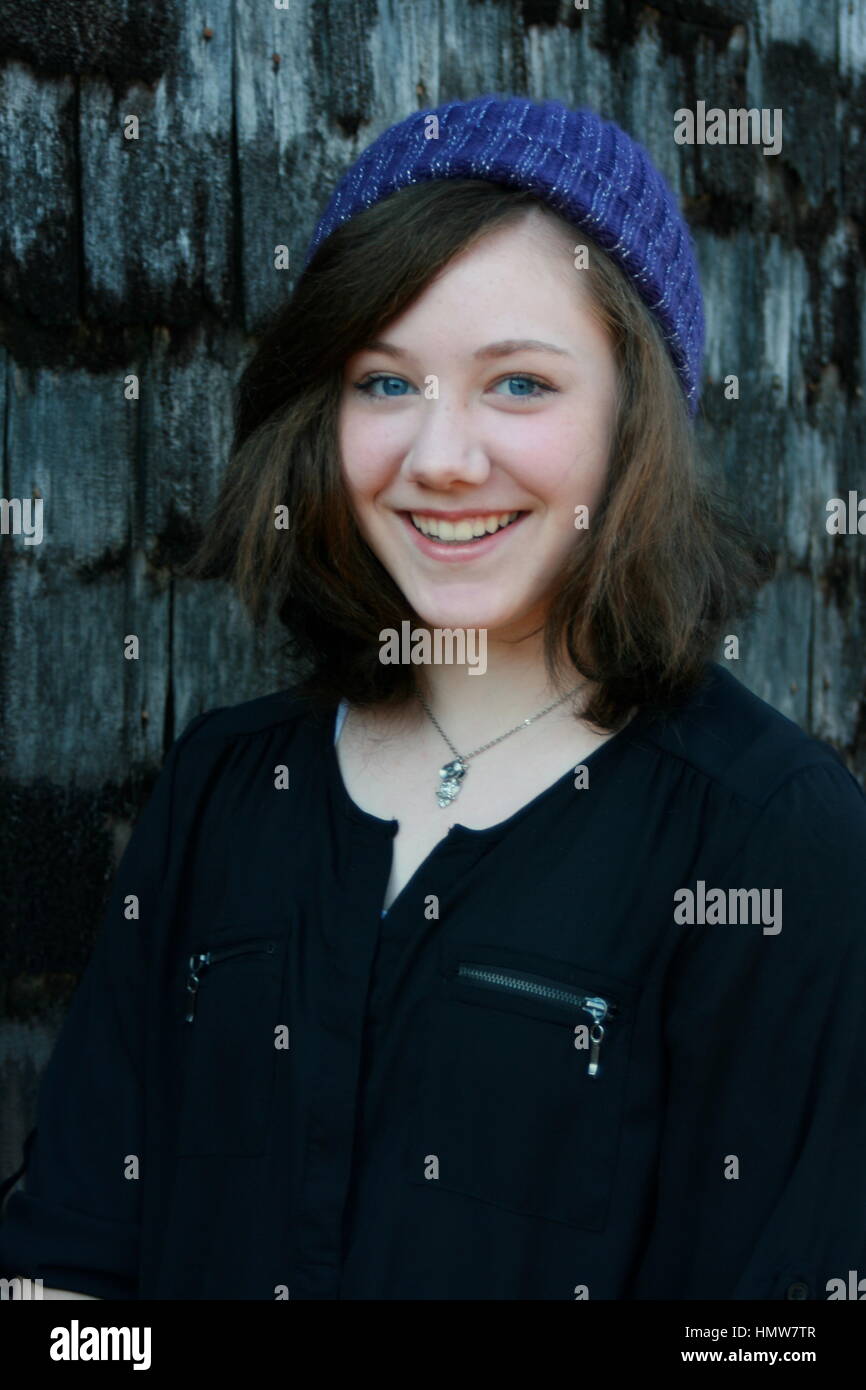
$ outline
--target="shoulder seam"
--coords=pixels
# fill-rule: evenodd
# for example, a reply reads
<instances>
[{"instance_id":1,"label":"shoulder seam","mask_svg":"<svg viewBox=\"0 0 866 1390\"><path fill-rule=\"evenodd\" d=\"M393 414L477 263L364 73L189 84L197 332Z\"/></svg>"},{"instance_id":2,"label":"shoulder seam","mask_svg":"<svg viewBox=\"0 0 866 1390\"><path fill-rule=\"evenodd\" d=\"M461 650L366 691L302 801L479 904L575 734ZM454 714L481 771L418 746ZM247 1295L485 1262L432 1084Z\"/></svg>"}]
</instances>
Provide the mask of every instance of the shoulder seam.
<instances>
[{"instance_id":1,"label":"shoulder seam","mask_svg":"<svg viewBox=\"0 0 866 1390\"><path fill-rule=\"evenodd\" d=\"M260 734L280 724L285 724L307 712L301 701L289 696L286 707L280 712L264 719L253 727L218 729L214 727L212 721L219 715L228 715L239 706L227 705L214 707L195 716L178 738L178 745L187 743L193 735L207 736L222 739L236 739Z\"/></svg>"},{"instance_id":2,"label":"shoulder seam","mask_svg":"<svg viewBox=\"0 0 866 1390\"><path fill-rule=\"evenodd\" d=\"M830 754L822 759L814 761L792 770L789 774L780 781L767 796L762 804L766 805L793 780L804 773L816 767L828 771L834 771L843 774L845 779L851 782L862 798L866 801L866 793L858 779L850 770L834 749L830 748Z\"/></svg>"},{"instance_id":3,"label":"shoulder seam","mask_svg":"<svg viewBox=\"0 0 866 1390\"><path fill-rule=\"evenodd\" d=\"M733 797L750 806L763 807L793 778L814 768L836 769L845 773L865 796L858 780L850 771L838 753L831 745L826 745L826 751L812 757L810 761L791 770L763 796L759 799L728 784L722 777L702 766L685 752L666 747L652 740L655 749L667 756L675 758L714 785L725 789ZM644 735L652 735L652 728L644 730Z\"/></svg>"}]
</instances>

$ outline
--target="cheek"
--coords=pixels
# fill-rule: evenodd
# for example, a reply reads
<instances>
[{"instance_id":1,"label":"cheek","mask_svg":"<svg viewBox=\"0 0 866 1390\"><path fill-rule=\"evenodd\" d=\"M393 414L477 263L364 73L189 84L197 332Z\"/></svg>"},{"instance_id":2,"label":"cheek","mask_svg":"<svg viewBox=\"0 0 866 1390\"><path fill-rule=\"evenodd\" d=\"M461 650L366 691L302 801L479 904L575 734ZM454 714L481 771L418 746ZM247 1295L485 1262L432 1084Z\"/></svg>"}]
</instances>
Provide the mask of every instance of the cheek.
<instances>
[{"instance_id":1,"label":"cheek","mask_svg":"<svg viewBox=\"0 0 866 1390\"><path fill-rule=\"evenodd\" d=\"M339 430L339 442L342 472L348 489L352 495L361 498L375 493L386 470L384 462L385 456L375 431L367 427L365 422L346 417Z\"/></svg>"},{"instance_id":2,"label":"cheek","mask_svg":"<svg viewBox=\"0 0 866 1390\"><path fill-rule=\"evenodd\" d=\"M376 417L371 411L349 405L339 413L338 436L343 475L350 492L359 497L373 497L390 479L401 458L399 437L394 422Z\"/></svg>"},{"instance_id":3,"label":"cheek","mask_svg":"<svg viewBox=\"0 0 866 1390\"><path fill-rule=\"evenodd\" d=\"M527 429L513 428L503 440L502 458L510 460L509 468L529 492L542 499L551 507L562 506L569 510L576 502L593 500L602 489L607 466L608 441L603 427L595 417L575 418L573 414L551 412L546 416L524 417Z\"/></svg>"}]
</instances>

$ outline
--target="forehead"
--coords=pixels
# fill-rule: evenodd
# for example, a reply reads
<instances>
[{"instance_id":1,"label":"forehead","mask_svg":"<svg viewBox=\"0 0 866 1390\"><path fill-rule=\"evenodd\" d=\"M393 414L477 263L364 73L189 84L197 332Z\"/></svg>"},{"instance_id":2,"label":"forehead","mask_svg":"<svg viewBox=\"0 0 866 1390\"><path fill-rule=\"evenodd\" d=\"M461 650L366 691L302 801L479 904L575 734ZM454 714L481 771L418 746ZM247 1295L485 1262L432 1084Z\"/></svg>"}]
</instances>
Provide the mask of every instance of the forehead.
<instances>
[{"instance_id":1,"label":"forehead","mask_svg":"<svg viewBox=\"0 0 866 1390\"><path fill-rule=\"evenodd\" d=\"M406 309L388 324L387 338L392 340L401 329L409 333L426 326L432 331L459 326L470 335L524 338L549 336L551 329L585 335L596 317L596 304L586 284L586 272L575 267L575 246L580 245L581 233L548 210L531 208L505 223L482 233L470 246L457 253L429 282Z\"/></svg>"},{"instance_id":2,"label":"forehead","mask_svg":"<svg viewBox=\"0 0 866 1390\"><path fill-rule=\"evenodd\" d=\"M447 277L467 277L483 269L501 267L509 272L515 286L531 274L573 282L580 279L574 267L574 247L580 239L580 231L571 227L550 210L532 208L483 233L468 247L452 258L432 283Z\"/></svg>"}]
</instances>

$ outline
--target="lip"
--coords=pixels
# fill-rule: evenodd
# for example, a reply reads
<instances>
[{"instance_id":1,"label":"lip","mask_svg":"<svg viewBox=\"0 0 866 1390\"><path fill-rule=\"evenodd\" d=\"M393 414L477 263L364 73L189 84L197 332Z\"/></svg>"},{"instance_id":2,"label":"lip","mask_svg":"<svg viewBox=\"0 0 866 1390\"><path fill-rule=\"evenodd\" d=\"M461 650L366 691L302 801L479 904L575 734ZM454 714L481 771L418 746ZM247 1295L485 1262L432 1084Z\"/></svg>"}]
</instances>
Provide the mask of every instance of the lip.
<instances>
[{"instance_id":1,"label":"lip","mask_svg":"<svg viewBox=\"0 0 866 1390\"><path fill-rule=\"evenodd\" d=\"M436 560L447 562L464 562L469 559L480 558L506 542L510 534L517 530L530 513L525 511L509 526L490 534L486 538L462 543L438 542L424 535L414 527L409 512L398 512L400 520L409 533L413 542L422 553ZM452 513L415 511L415 515L432 516L449 520L458 520L462 517L492 515L500 513L469 512Z\"/></svg>"},{"instance_id":2,"label":"lip","mask_svg":"<svg viewBox=\"0 0 866 1390\"><path fill-rule=\"evenodd\" d=\"M512 507L501 507L497 509L481 509L443 510L416 508L401 509L401 514L416 515L442 520L455 521L467 518L485 517L496 516L522 510Z\"/></svg>"}]
</instances>

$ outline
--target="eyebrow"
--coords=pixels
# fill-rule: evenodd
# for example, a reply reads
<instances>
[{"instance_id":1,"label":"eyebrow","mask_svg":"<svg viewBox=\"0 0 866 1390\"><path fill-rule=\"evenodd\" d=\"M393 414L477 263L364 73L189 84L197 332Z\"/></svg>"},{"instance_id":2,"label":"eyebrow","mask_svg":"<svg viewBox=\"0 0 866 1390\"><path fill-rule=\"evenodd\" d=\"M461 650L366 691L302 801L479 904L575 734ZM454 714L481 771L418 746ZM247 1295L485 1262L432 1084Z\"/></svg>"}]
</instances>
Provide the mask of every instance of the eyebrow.
<instances>
[{"instance_id":1,"label":"eyebrow","mask_svg":"<svg viewBox=\"0 0 866 1390\"><path fill-rule=\"evenodd\" d=\"M479 359L496 358L510 355L518 351L531 350L547 352L560 356L572 356L568 350L551 343L535 339L506 339L485 346L476 350L472 357ZM399 358L405 358L411 355L407 350L381 339L368 342L363 350L383 352Z\"/></svg>"}]
</instances>

